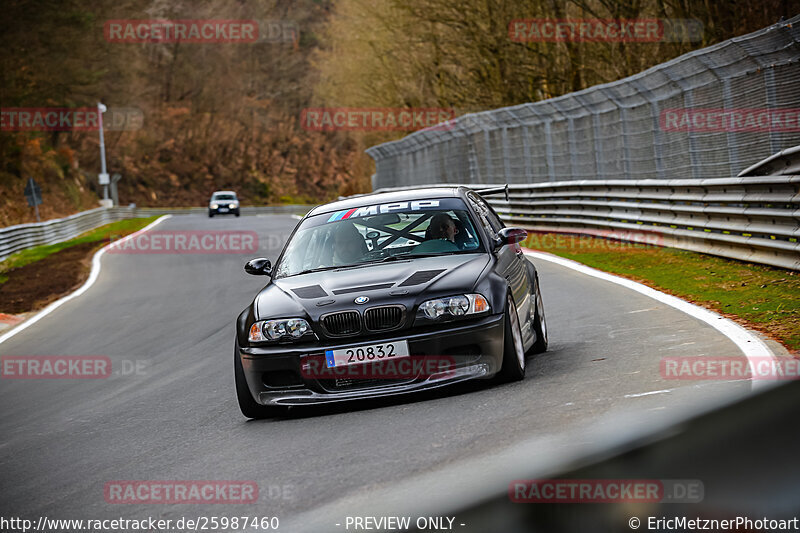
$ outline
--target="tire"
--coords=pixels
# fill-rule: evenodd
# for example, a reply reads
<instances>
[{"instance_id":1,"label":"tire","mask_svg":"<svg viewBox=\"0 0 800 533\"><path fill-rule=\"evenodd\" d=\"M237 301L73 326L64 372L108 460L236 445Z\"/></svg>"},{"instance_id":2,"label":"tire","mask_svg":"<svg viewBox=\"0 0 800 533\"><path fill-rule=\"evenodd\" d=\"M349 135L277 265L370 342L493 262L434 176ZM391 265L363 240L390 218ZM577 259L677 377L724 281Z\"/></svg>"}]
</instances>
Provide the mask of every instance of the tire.
<instances>
[{"instance_id":1,"label":"tire","mask_svg":"<svg viewBox=\"0 0 800 533\"><path fill-rule=\"evenodd\" d=\"M238 340L235 345L234 356L234 371L236 391L239 408L245 417L253 419L261 419L273 417L279 414L278 409L265 406L259 404L253 399L246 381L239 353Z\"/></svg>"},{"instance_id":2,"label":"tire","mask_svg":"<svg viewBox=\"0 0 800 533\"><path fill-rule=\"evenodd\" d=\"M238 210L235 214L236 217L239 217L240 216L240 212Z\"/></svg>"},{"instance_id":3,"label":"tire","mask_svg":"<svg viewBox=\"0 0 800 533\"><path fill-rule=\"evenodd\" d=\"M522 380L525 376L526 364L522 338L517 311L510 293L507 297L504 339L504 347L502 367L498 375L498 380L502 383L518 381Z\"/></svg>"},{"instance_id":4,"label":"tire","mask_svg":"<svg viewBox=\"0 0 800 533\"><path fill-rule=\"evenodd\" d=\"M212 212L209 211L208 216L209 218L213 218L213 216L214 216Z\"/></svg>"},{"instance_id":5,"label":"tire","mask_svg":"<svg viewBox=\"0 0 800 533\"><path fill-rule=\"evenodd\" d=\"M529 354L536 354L546 352L548 345L548 341L546 319L540 287L539 280L537 274L536 283L535 306L536 305L533 327L537 339L529 350Z\"/></svg>"}]
</instances>

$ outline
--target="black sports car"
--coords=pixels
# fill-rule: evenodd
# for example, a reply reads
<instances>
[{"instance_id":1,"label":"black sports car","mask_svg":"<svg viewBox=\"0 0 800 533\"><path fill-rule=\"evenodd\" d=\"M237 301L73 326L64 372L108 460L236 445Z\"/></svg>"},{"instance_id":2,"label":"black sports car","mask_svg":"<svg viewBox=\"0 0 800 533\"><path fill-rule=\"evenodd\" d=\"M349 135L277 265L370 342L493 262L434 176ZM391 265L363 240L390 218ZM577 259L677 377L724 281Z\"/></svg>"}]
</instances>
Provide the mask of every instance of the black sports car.
<instances>
[{"instance_id":1,"label":"black sports car","mask_svg":"<svg viewBox=\"0 0 800 533\"><path fill-rule=\"evenodd\" d=\"M267 259L253 259L244 266L249 274L270 276L270 280L238 318L234 357L235 380L239 404L244 415L253 419L272 415L276 408L402 394L478 378L496 377L504 382L524 379L527 353L544 352L548 346L545 316L536 268L523 255L519 244L527 235L525 230L506 227L478 192L464 187L442 187L358 196L313 208L298 224L273 267Z\"/></svg>"}]
</instances>

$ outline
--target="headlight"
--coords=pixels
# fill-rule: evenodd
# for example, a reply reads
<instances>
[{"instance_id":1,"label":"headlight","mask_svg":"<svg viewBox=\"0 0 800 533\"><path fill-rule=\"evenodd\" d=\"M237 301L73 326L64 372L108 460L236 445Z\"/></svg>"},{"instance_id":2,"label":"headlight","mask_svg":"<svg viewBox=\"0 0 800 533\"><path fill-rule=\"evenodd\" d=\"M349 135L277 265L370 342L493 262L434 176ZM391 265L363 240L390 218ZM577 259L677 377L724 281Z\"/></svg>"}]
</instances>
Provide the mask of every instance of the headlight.
<instances>
[{"instance_id":1,"label":"headlight","mask_svg":"<svg viewBox=\"0 0 800 533\"><path fill-rule=\"evenodd\" d=\"M231 209L232 209L236 208L236 204L234 203L230 203L228 207Z\"/></svg>"},{"instance_id":2,"label":"headlight","mask_svg":"<svg viewBox=\"0 0 800 533\"><path fill-rule=\"evenodd\" d=\"M487 300L480 294L466 294L430 300L423 302L419 307L420 313L425 317L433 320L471 315L483 313L489 311L490 307Z\"/></svg>"},{"instance_id":3,"label":"headlight","mask_svg":"<svg viewBox=\"0 0 800 533\"><path fill-rule=\"evenodd\" d=\"M212 209L216 209L218 208L218 204L216 203L211 203L210 208Z\"/></svg>"},{"instance_id":4,"label":"headlight","mask_svg":"<svg viewBox=\"0 0 800 533\"><path fill-rule=\"evenodd\" d=\"M276 340L284 338L288 340L298 339L311 332L311 329L307 321L301 318L293 318L289 319L283 319L262 321L258 321L252 324L249 334L249 341L254 342Z\"/></svg>"}]
</instances>

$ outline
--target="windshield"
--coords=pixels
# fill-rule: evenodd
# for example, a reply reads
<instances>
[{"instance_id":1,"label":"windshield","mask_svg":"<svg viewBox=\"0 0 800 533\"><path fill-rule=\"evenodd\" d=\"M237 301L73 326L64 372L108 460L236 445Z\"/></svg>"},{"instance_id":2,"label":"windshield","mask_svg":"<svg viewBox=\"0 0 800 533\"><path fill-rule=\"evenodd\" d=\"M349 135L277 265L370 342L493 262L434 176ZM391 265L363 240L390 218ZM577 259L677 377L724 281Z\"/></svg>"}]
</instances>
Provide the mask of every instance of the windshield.
<instances>
[{"instance_id":1,"label":"windshield","mask_svg":"<svg viewBox=\"0 0 800 533\"><path fill-rule=\"evenodd\" d=\"M232 200L236 200L236 195L232 194L216 194L212 196L212 200L223 201Z\"/></svg>"},{"instance_id":2,"label":"windshield","mask_svg":"<svg viewBox=\"0 0 800 533\"><path fill-rule=\"evenodd\" d=\"M276 279L311 271L424 256L482 252L484 249L461 199L445 199L366 206L336 213L327 213L307 218L288 244L284 254L276 268Z\"/></svg>"}]
</instances>

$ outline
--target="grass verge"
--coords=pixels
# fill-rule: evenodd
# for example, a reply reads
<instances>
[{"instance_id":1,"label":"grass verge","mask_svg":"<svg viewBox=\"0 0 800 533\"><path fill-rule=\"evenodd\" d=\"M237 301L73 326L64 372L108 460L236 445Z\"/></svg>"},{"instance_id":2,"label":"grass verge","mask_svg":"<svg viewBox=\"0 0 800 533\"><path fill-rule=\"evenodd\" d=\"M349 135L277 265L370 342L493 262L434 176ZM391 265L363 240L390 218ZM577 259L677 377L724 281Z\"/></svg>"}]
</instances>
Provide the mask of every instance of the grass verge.
<instances>
[{"instance_id":1,"label":"grass verge","mask_svg":"<svg viewBox=\"0 0 800 533\"><path fill-rule=\"evenodd\" d=\"M54 244L37 246L13 254L0 263L0 283L6 282L7 278L6 273L13 269L22 267L45 258L64 249L87 243L98 243L107 244L111 240L120 238L141 229L159 217L125 219L96 228L67 241Z\"/></svg>"},{"instance_id":2,"label":"grass verge","mask_svg":"<svg viewBox=\"0 0 800 533\"><path fill-rule=\"evenodd\" d=\"M529 248L546 252L577 261L597 269L625 277L708 308L751 328L762 332L794 351L800 350L800 276L797 272L687 251L593 237L548 233L531 233L523 245Z\"/></svg>"}]
</instances>

